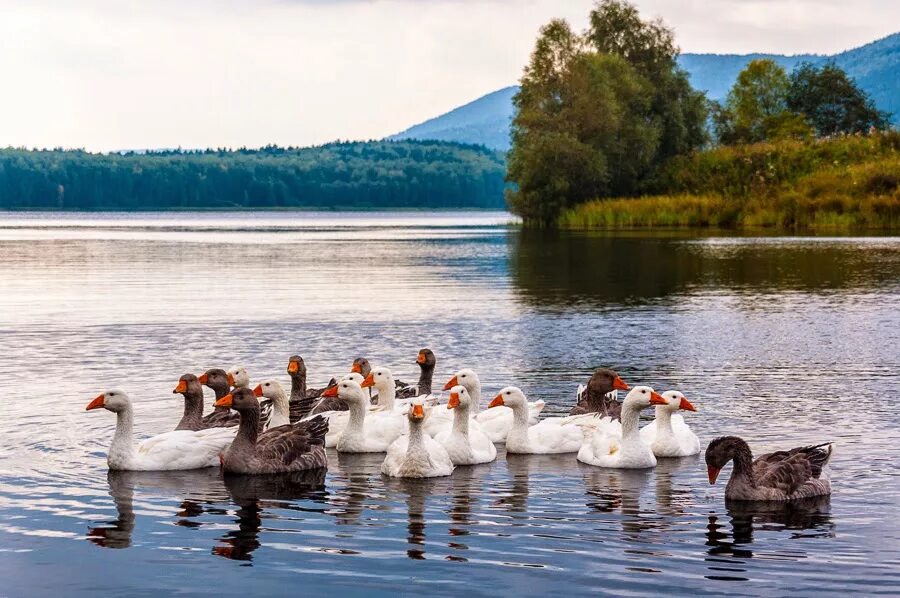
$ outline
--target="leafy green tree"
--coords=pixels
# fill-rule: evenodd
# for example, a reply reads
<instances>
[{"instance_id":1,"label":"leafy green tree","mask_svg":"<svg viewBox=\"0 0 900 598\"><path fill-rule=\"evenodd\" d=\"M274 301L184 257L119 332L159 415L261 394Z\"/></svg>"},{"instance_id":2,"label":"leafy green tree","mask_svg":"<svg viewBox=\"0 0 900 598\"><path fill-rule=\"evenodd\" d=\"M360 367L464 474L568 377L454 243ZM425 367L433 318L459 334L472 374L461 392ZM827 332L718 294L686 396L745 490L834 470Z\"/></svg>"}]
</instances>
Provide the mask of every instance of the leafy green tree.
<instances>
[{"instance_id":1,"label":"leafy green tree","mask_svg":"<svg viewBox=\"0 0 900 598\"><path fill-rule=\"evenodd\" d=\"M775 62L769 59L751 60L740 73L723 106L717 106L713 111L713 121L719 141L724 144L749 143L805 134L808 130L804 127L802 118L788 108L787 98L790 82L785 70Z\"/></svg>"},{"instance_id":2,"label":"leafy green tree","mask_svg":"<svg viewBox=\"0 0 900 598\"><path fill-rule=\"evenodd\" d=\"M841 134L863 133L873 129L886 129L889 124L889 115L878 110L869 96L840 68L833 64L826 64L819 68L809 63L802 63L791 73L786 98L787 107L792 111L803 114L818 136L831 136Z\"/></svg>"},{"instance_id":3,"label":"leafy green tree","mask_svg":"<svg viewBox=\"0 0 900 598\"><path fill-rule=\"evenodd\" d=\"M541 31L514 102L516 109L512 130L512 147L509 157L508 179L517 186L507 191L508 206L530 224L552 225L562 210L593 198L636 194L647 188L660 166L667 158L696 149L705 141L706 102L704 96L690 87L686 74L675 65L678 52L671 33L661 22L643 22L634 6L620 0L600 0L591 13L589 30L578 36L563 19L551 21Z\"/></svg>"}]
</instances>

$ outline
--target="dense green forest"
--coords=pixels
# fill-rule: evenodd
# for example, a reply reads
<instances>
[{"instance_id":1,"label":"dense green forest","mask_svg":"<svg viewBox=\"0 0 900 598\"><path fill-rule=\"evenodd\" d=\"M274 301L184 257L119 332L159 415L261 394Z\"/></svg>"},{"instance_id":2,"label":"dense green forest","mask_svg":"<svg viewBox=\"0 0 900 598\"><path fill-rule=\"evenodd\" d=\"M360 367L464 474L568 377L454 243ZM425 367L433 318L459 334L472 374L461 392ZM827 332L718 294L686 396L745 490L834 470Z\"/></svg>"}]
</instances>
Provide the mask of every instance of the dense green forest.
<instances>
[{"instance_id":1,"label":"dense green forest","mask_svg":"<svg viewBox=\"0 0 900 598\"><path fill-rule=\"evenodd\" d=\"M0 209L119 210L223 209L262 208L503 208L505 164L502 154L479 146L432 141L376 141L335 143L309 148L266 147L256 150L159 151L144 153L95 154L83 151L0 149Z\"/></svg>"}]
</instances>

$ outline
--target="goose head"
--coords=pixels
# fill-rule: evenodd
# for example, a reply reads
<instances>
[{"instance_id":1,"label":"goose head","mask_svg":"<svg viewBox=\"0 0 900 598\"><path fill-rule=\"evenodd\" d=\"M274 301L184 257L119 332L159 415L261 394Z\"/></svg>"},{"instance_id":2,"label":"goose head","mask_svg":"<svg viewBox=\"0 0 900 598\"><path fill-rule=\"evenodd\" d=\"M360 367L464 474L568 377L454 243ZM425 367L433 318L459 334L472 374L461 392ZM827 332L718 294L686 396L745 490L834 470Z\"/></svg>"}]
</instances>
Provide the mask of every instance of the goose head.
<instances>
[{"instance_id":1,"label":"goose head","mask_svg":"<svg viewBox=\"0 0 900 598\"><path fill-rule=\"evenodd\" d=\"M726 436L714 439L709 444L705 452L705 459L708 469L708 478L711 485L715 483L722 468L730 461L740 454L744 456L744 460L748 463L752 462L752 454L748 445L743 439L735 436Z\"/></svg>"},{"instance_id":2,"label":"goose head","mask_svg":"<svg viewBox=\"0 0 900 598\"><path fill-rule=\"evenodd\" d=\"M258 384L253 390L254 397L264 397L270 399L283 399L285 396L284 390L280 383L277 380L271 379Z\"/></svg>"},{"instance_id":3,"label":"goose head","mask_svg":"<svg viewBox=\"0 0 900 598\"><path fill-rule=\"evenodd\" d=\"M475 389L480 389L480 381L477 374L471 369L465 368L460 370L444 385L443 390L449 390L458 385L464 386L470 393Z\"/></svg>"},{"instance_id":4,"label":"goose head","mask_svg":"<svg viewBox=\"0 0 900 598\"><path fill-rule=\"evenodd\" d=\"M90 402L86 407L86 411L103 408L109 411L116 413L122 412L127 410L131 407L131 402L127 394L119 390L111 390L99 395Z\"/></svg>"},{"instance_id":5,"label":"goose head","mask_svg":"<svg viewBox=\"0 0 900 598\"><path fill-rule=\"evenodd\" d=\"M627 391L631 389L618 375L615 371L607 368L598 368L593 373L588 383L588 389L595 395L606 395L615 390Z\"/></svg>"},{"instance_id":6,"label":"goose head","mask_svg":"<svg viewBox=\"0 0 900 598\"><path fill-rule=\"evenodd\" d=\"M376 367L370 371L360 386L365 388L374 386L379 392L383 392L395 388L395 383L390 369L383 367Z\"/></svg>"},{"instance_id":7,"label":"goose head","mask_svg":"<svg viewBox=\"0 0 900 598\"><path fill-rule=\"evenodd\" d=\"M686 398L681 392L672 390L662 393L662 397L667 401L667 405L664 407L667 411L674 412L681 410L693 411L696 412L697 410Z\"/></svg>"},{"instance_id":8,"label":"goose head","mask_svg":"<svg viewBox=\"0 0 900 598\"><path fill-rule=\"evenodd\" d=\"M186 399L192 397L202 396L202 387L199 378L192 374L185 374L181 376L177 385L173 390L173 394L180 394L184 395Z\"/></svg>"},{"instance_id":9,"label":"goose head","mask_svg":"<svg viewBox=\"0 0 900 598\"><path fill-rule=\"evenodd\" d=\"M359 373L364 377L368 376L371 370L371 367L368 360L363 357L357 357L353 362L351 366L351 372Z\"/></svg>"},{"instance_id":10,"label":"goose head","mask_svg":"<svg viewBox=\"0 0 900 598\"><path fill-rule=\"evenodd\" d=\"M447 405L448 409L458 409L468 411L471 404L471 398L467 389L462 385L456 385L450 389L449 401Z\"/></svg>"},{"instance_id":11,"label":"goose head","mask_svg":"<svg viewBox=\"0 0 900 598\"><path fill-rule=\"evenodd\" d=\"M365 406L368 402L368 398L366 394L359 383L353 380L347 379L343 379L334 386L328 388L322 394L323 397L338 397L351 403L352 404L356 403Z\"/></svg>"},{"instance_id":12,"label":"goose head","mask_svg":"<svg viewBox=\"0 0 900 598\"><path fill-rule=\"evenodd\" d=\"M200 376L198 378L200 383L214 390L226 390L235 383L233 377L222 369L218 368L214 368L208 370Z\"/></svg>"},{"instance_id":13,"label":"goose head","mask_svg":"<svg viewBox=\"0 0 900 598\"><path fill-rule=\"evenodd\" d=\"M258 411L260 407L259 402L253 391L245 387L239 387L215 402L215 407L226 407L237 411L240 413L246 413L254 410Z\"/></svg>"},{"instance_id":14,"label":"goose head","mask_svg":"<svg viewBox=\"0 0 900 598\"><path fill-rule=\"evenodd\" d=\"M668 406L668 401L661 395L657 393L649 386L637 386L632 388L626 396L623 405L623 409L629 409L638 411L653 405L659 405Z\"/></svg>"},{"instance_id":15,"label":"goose head","mask_svg":"<svg viewBox=\"0 0 900 598\"><path fill-rule=\"evenodd\" d=\"M351 380L355 382L361 386L365 379L360 373L355 372L351 372L340 379L343 380Z\"/></svg>"},{"instance_id":16,"label":"goose head","mask_svg":"<svg viewBox=\"0 0 900 598\"><path fill-rule=\"evenodd\" d=\"M424 370L429 369L433 370L436 363L436 357L432 350L428 348L423 348L418 353L416 361L420 368Z\"/></svg>"},{"instance_id":17,"label":"goose head","mask_svg":"<svg viewBox=\"0 0 900 598\"><path fill-rule=\"evenodd\" d=\"M287 372L292 378L300 376L305 376L307 371L303 358L299 355L292 355L289 359L287 368Z\"/></svg>"},{"instance_id":18,"label":"goose head","mask_svg":"<svg viewBox=\"0 0 900 598\"><path fill-rule=\"evenodd\" d=\"M517 387L510 386L502 389L489 404L489 408L504 406L510 407L514 410L527 409L527 399L522 390Z\"/></svg>"},{"instance_id":19,"label":"goose head","mask_svg":"<svg viewBox=\"0 0 900 598\"><path fill-rule=\"evenodd\" d=\"M416 398L411 401L409 411L408 409L407 415L410 425L419 425L426 419L426 412L423 403L421 399Z\"/></svg>"},{"instance_id":20,"label":"goose head","mask_svg":"<svg viewBox=\"0 0 900 598\"><path fill-rule=\"evenodd\" d=\"M236 366L229 370L227 374L231 377L232 385L236 388L249 388L250 381L249 376L245 368L241 366Z\"/></svg>"}]
</instances>

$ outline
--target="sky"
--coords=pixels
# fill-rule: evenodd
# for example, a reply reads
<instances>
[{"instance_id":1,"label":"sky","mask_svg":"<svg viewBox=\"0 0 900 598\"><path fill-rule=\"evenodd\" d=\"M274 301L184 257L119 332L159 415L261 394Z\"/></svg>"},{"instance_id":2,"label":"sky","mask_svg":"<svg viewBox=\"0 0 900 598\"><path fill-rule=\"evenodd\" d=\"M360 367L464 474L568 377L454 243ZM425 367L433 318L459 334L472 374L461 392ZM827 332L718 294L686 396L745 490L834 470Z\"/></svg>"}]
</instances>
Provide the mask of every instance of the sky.
<instances>
[{"instance_id":1,"label":"sky","mask_svg":"<svg viewBox=\"0 0 900 598\"><path fill-rule=\"evenodd\" d=\"M579 30L585 27L591 0L0 0L0 146L85 148L92 151L156 148L256 147L270 143L301 146L343 139L379 139L517 81L541 24L561 16ZM836 53L900 30L900 0L853 0L810 0L636 0L644 17L662 17L674 30L683 52L749 53Z\"/></svg>"}]
</instances>

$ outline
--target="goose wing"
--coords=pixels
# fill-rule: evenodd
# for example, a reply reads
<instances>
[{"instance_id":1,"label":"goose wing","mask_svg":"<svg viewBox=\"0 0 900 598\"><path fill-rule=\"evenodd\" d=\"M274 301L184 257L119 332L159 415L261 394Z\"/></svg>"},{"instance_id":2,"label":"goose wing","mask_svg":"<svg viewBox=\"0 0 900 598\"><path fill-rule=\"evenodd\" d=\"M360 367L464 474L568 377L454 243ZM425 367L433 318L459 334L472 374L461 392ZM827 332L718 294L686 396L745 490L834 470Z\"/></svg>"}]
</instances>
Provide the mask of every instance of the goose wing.
<instances>
[{"instance_id":1,"label":"goose wing","mask_svg":"<svg viewBox=\"0 0 900 598\"><path fill-rule=\"evenodd\" d=\"M320 416L313 419L299 423L275 427L259 437L257 444L257 457L263 461L280 463L287 466L309 454L313 445L324 445L324 438L328 428L328 421Z\"/></svg>"},{"instance_id":2,"label":"goose wing","mask_svg":"<svg viewBox=\"0 0 900 598\"><path fill-rule=\"evenodd\" d=\"M832 446L829 442L821 445L799 447L786 451L778 451L762 455L753 462L753 474L758 486L778 489L786 495L791 495L809 481L820 477L823 468L830 458Z\"/></svg>"}]
</instances>

